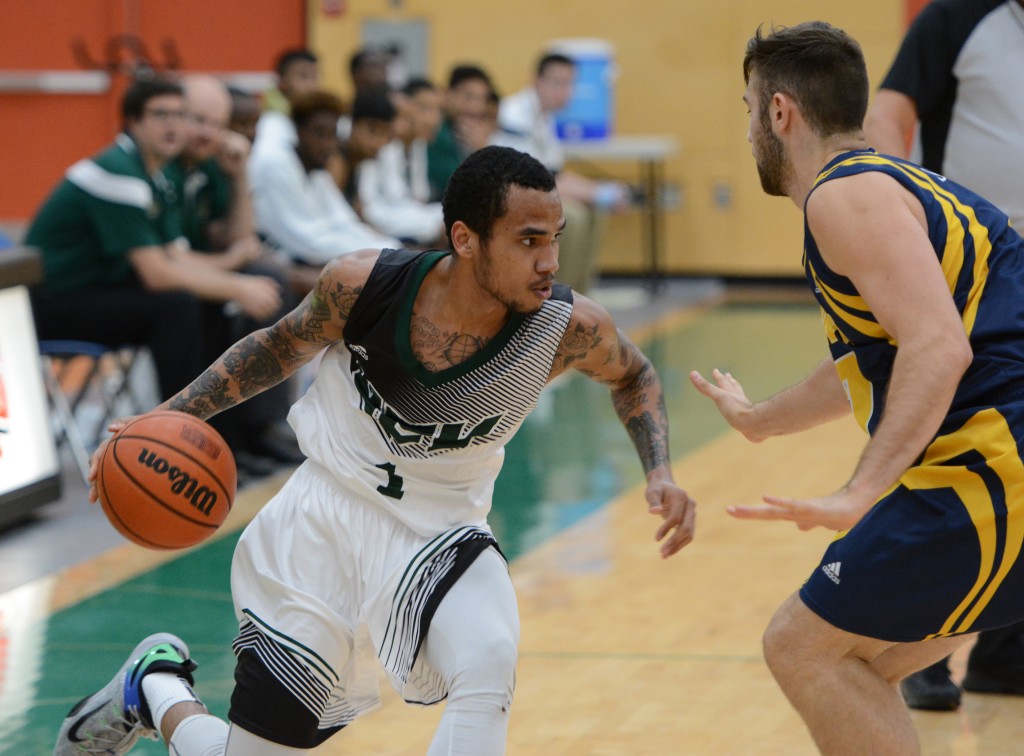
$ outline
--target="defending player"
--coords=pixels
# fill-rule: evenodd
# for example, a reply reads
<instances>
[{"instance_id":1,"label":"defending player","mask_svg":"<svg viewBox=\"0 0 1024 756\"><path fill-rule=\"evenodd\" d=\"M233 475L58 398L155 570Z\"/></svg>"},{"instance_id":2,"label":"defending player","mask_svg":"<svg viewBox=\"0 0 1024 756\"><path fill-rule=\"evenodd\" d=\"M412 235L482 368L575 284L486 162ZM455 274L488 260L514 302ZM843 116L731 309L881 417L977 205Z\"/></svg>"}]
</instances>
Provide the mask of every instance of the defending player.
<instances>
[{"instance_id":1,"label":"defending player","mask_svg":"<svg viewBox=\"0 0 1024 756\"><path fill-rule=\"evenodd\" d=\"M694 504L673 482L669 463L667 422L660 383L651 363L618 331L604 309L554 282L564 218L552 175L538 161L514 150L491 147L470 156L453 176L444 198L445 224L454 253L368 250L340 257L327 266L303 304L275 325L241 340L191 385L162 405L206 418L277 383L327 347L313 387L293 408L290 419L308 459L246 529L235 552L231 587L241 631L234 644L238 660L228 725L207 713L189 689L191 665L184 642L166 634L143 640L111 683L70 712L58 739L57 754L72 753L82 744L124 754L139 736L162 736L179 756L284 754L317 745L378 703L374 654L407 701L428 704L448 700L429 753L481 756L504 753L519 635L516 602L507 567L485 522L505 446L551 379L572 367L605 384L641 456L650 511L664 519L656 532L663 558L675 553L693 538Z\"/></svg>"},{"instance_id":2,"label":"defending player","mask_svg":"<svg viewBox=\"0 0 1024 756\"><path fill-rule=\"evenodd\" d=\"M805 211L804 265L822 312L831 355L806 380L769 399L752 405L731 375L714 371L714 384L693 373L693 384L714 401L728 421L753 441L809 428L852 411L871 437L849 482L831 496L805 500L765 496L766 505L730 507L735 517L791 520L804 529L821 526L840 531L811 577L777 612L764 636L765 660L823 753L904 754L919 752L914 727L897 687L899 679L947 655L974 632L1024 620L1024 566L1019 558L1024 534L1024 469L1019 448L1024 430L1024 243L1001 211L963 187L908 162L876 154L866 145L861 128L868 100L868 79L860 46L841 31L817 21L755 37L748 44L744 67L751 142L763 188L769 194L787 196Z\"/></svg>"}]
</instances>

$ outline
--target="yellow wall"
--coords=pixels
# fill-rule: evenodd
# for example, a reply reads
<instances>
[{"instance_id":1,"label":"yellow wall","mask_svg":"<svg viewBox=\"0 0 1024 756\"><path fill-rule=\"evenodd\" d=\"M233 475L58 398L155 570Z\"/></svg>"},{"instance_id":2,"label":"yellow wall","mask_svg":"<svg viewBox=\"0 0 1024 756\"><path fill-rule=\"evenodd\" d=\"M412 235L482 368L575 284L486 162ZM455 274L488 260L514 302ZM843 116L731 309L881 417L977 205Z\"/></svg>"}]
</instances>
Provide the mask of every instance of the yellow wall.
<instances>
[{"instance_id":1,"label":"yellow wall","mask_svg":"<svg viewBox=\"0 0 1024 756\"><path fill-rule=\"evenodd\" d=\"M666 217L664 258L669 272L691 274L800 275L802 221L799 212L788 200L763 196L746 140L747 119L742 97L741 61L746 41L760 23L785 25L818 18L844 28L863 45L873 89L887 69L901 36L904 8L900 0L607 0L348 0L344 16L324 17L321 0L310 0L310 46L319 53L327 86L347 95L349 84L345 70L349 54L358 46L360 24L364 19L397 20L423 19L429 22L431 77L443 83L452 64L475 61L489 70L501 92L508 93L527 85L536 57L550 38L598 36L614 44L619 72L615 87L615 121L618 134L671 134L679 140L683 150L666 165L666 178L682 185L683 206ZM640 217L633 212L613 219L601 260L605 272L635 272L642 268ZM608 173L636 182L636 168L625 163L600 166ZM731 192L731 206L722 209L713 201L720 186Z\"/></svg>"}]
</instances>

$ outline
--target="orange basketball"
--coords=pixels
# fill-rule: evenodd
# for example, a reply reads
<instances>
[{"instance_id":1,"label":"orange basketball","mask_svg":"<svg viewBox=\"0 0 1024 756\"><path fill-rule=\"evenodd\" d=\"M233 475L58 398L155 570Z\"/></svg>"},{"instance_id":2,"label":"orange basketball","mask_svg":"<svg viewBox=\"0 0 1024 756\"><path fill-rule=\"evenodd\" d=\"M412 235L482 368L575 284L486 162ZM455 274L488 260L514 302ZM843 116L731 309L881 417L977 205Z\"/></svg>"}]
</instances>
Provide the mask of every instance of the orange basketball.
<instances>
[{"instance_id":1,"label":"orange basketball","mask_svg":"<svg viewBox=\"0 0 1024 756\"><path fill-rule=\"evenodd\" d=\"M114 527L132 542L149 548L171 550L195 545L212 535L229 513L235 496L237 477L234 459L224 439L208 424L192 415L175 411L156 411L139 417L116 434L107 446L100 460L96 484L103 510Z\"/></svg>"}]
</instances>

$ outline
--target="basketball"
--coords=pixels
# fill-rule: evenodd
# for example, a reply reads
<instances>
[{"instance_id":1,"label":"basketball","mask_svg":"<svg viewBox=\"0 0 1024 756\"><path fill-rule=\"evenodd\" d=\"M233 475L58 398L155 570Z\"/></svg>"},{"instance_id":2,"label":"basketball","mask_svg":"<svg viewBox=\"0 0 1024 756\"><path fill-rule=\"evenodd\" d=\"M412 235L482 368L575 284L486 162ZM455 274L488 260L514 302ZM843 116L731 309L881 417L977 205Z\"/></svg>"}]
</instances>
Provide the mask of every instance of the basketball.
<instances>
[{"instance_id":1,"label":"basketball","mask_svg":"<svg viewBox=\"0 0 1024 756\"><path fill-rule=\"evenodd\" d=\"M173 550L198 544L213 534L224 521L232 506L237 480L234 458L224 439L208 424L192 415L175 411L157 411L141 416L120 430L109 442L99 462L96 482L100 503L111 524L130 541L147 548Z\"/></svg>"}]
</instances>

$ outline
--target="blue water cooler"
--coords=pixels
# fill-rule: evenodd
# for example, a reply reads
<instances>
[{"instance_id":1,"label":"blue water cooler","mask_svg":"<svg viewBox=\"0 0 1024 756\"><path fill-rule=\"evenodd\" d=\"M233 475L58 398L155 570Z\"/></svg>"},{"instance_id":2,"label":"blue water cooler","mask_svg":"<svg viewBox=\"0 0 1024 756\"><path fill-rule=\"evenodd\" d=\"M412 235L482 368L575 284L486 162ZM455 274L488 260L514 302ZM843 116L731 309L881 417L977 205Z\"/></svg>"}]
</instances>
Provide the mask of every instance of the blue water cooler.
<instances>
[{"instance_id":1,"label":"blue water cooler","mask_svg":"<svg viewBox=\"0 0 1024 756\"><path fill-rule=\"evenodd\" d=\"M547 47L547 52L562 54L574 61L576 72L572 97L564 109L555 114L557 132L560 139L570 141L608 138L613 132L613 120L614 104L613 99L615 68L613 47L608 41L594 38L567 38L552 41Z\"/></svg>"}]
</instances>

